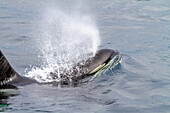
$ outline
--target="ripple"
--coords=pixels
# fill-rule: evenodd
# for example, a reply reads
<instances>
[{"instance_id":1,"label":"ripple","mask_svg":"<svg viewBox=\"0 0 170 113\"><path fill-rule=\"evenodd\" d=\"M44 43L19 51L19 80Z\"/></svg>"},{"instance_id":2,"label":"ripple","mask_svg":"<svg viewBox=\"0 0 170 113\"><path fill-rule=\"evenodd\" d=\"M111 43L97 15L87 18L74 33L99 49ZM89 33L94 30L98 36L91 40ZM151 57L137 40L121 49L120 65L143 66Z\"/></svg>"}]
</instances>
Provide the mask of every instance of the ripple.
<instances>
[{"instance_id":1,"label":"ripple","mask_svg":"<svg viewBox=\"0 0 170 113\"><path fill-rule=\"evenodd\" d=\"M149 0L136 0L139 1L151 1Z\"/></svg>"},{"instance_id":2,"label":"ripple","mask_svg":"<svg viewBox=\"0 0 170 113\"><path fill-rule=\"evenodd\" d=\"M21 36L19 37L14 39L14 41L18 41L19 42L24 41L30 39L30 37L26 36Z\"/></svg>"},{"instance_id":3,"label":"ripple","mask_svg":"<svg viewBox=\"0 0 170 113\"><path fill-rule=\"evenodd\" d=\"M116 99L102 99L90 97L86 95L83 95L85 101L91 102L95 102L99 104L106 105L110 105L116 103Z\"/></svg>"},{"instance_id":4,"label":"ripple","mask_svg":"<svg viewBox=\"0 0 170 113\"><path fill-rule=\"evenodd\" d=\"M166 21L170 21L170 15L167 15L162 17L159 19Z\"/></svg>"},{"instance_id":5,"label":"ripple","mask_svg":"<svg viewBox=\"0 0 170 113\"><path fill-rule=\"evenodd\" d=\"M102 93L102 94L106 94L112 91L109 89L103 92Z\"/></svg>"},{"instance_id":6,"label":"ripple","mask_svg":"<svg viewBox=\"0 0 170 113\"><path fill-rule=\"evenodd\" d=\"M14 17L11 16L1 16L0 19L10 19Z\"/></svg>"},{"instance_id":7,"label":"ripple","mask_svg":"<svg viewBox=\"0 0 170 113\"><path fill-rule=\"evenodd\" d=\"M143 9L153 11L157 11L155 12L160 11L165 11L170 10L170 8L166 7L156 7L150 6L146 6L144 7L143 8Z\"/></svg>"}]
</instances>

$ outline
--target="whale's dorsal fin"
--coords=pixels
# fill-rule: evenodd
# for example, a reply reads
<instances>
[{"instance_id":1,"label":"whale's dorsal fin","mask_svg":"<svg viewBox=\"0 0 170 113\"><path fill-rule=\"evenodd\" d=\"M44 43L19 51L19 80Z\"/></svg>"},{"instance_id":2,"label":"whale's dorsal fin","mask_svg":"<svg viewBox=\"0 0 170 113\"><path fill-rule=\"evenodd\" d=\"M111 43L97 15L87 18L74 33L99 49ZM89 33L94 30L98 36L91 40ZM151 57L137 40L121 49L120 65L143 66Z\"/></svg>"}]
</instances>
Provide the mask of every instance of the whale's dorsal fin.
<instances>
[{"instance_id":1,"label":"whale's dorsal fin","mask_svg":"<svg viewBox=\"0 0 170 113\"><path fill-rule=\"evenodd\" d=\"M5 57L1 51L0 49L0 86L2 86L10 84L20 85L24 83L24 84L29 82L32 81L27 78L23 77L22 77L15 71L9 63L7 59Z\"/></svg>"},{"instance_id":2,"label":"whale's dorsal fin","mask_svg":"<svg viewBox=\"0 0 170 113\"><path fill-rule=\"evenodd\" d=\"M15 71L11 66L1 51L0 52L0 84L1 86L7 84L11 81L17 76L19 75L15 72Z\"/></svg>"}]
</instances>

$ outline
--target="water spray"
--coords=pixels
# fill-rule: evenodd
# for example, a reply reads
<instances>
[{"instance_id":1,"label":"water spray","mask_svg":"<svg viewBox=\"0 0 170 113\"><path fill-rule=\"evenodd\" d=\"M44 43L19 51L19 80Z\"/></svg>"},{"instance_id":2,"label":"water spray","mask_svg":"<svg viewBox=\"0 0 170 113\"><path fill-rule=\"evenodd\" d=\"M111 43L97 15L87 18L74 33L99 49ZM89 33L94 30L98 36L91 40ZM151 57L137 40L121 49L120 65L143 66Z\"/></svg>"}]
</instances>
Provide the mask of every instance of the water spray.
<instances>
[{"instance_id":1,"label":"water spray","mask_svg":"<svg viewBox=\"0 0 170 113\"><path fill-rule=\"evenodd\" d=\"M40 82L52 82L53 80L49 75L50 71L52 72L56 72L58 77L58 82L60 79L60 74L62 74L62 72L67 72L68 74L72 67L72 66L80 61L85 60L94 55L100 42L99 37L99 32L91 17L89 15L77 14L68 14L58 9L53 9L55 8L50 9L49 7L42 15L42 19L39 26L37 30L35 30L35 40L37 47L37 49L39 49L41 55L40 56L43 62L41 66L32 68L25 76L33 78ZM64 69L65 71L61 70Z\"/></svg>"}]
</instances>

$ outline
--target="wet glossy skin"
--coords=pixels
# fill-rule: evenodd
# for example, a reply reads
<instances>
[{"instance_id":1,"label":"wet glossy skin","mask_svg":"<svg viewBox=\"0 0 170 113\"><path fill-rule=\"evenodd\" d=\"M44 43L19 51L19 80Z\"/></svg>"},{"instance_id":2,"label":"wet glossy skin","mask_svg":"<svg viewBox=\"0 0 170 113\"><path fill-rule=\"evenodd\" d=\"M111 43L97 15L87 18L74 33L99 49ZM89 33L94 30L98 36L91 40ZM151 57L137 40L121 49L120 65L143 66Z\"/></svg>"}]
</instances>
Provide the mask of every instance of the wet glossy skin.
<instances>
[{"instance_id":1,"label":"wet glossy skin","mask_svg":"<svg viewBox=\"0 0 170 113\"><path fill-rule=\"evenodd\" d=\"M80 71L77 71L77 70L73 68L73 72L71 73L72 77L71 78L72 80L77 82L79 80L84 78L88 75L90 75L90 71L91 72L99 66L103 64L104 63L109 63L107 62L111 60L110 59L120 53L113 51L115 50L105 49L101 49L103 50L99 50L94 57L90 58L82 65L81 66L79 62L76 66L78 66ZM20 85L29 84L35 82L35 81L25 77L20 76L11 66L5 57L0 50L0 82L0 86L2 86L10 84L16 86ZM67 75L62 75L63 77L61 81L68 82L69 82ZM55 76L57 75L52 73L51 76Z\"/></svg>"}]
</instances>

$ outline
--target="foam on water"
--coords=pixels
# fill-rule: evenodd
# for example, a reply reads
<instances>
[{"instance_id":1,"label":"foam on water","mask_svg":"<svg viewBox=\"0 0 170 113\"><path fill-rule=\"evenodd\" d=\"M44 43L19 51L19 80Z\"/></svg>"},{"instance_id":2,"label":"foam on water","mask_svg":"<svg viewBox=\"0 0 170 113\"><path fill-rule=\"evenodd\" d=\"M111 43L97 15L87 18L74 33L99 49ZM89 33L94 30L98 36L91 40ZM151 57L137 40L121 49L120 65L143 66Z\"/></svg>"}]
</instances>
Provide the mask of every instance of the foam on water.
<instances>
[{"instance_id":1,"label":"foam on water","mask_svg":"<svg viewBox=\"0 0 170 113\"><path fill-rule=\"evenodd\" d=\"M39 50L39 57L42 61L42 62L41 66L37 67L33 67L31 70L26 72L25 76L33 78L38 81L41 82L46 82L59 81L60 79L60 73L71 73L68 71L70 71L73 65L82 60L85 60L90 57L94 55L100 42L99 37L99 32L95 24L93 23L95 23L89 15L85 15L78 13L67 13L58 9L52 8L48 8L42 15L42 20L40 20L40 25L38 25L38 29L35 30L35 40L37 47ZM54 79L48 73L53 72L57 73L58 78Z\"/></svg>"}]
</instances>

